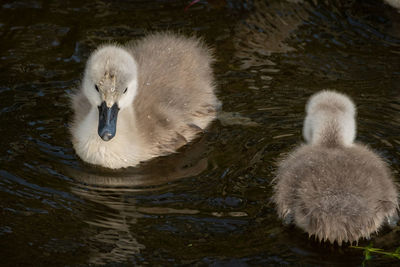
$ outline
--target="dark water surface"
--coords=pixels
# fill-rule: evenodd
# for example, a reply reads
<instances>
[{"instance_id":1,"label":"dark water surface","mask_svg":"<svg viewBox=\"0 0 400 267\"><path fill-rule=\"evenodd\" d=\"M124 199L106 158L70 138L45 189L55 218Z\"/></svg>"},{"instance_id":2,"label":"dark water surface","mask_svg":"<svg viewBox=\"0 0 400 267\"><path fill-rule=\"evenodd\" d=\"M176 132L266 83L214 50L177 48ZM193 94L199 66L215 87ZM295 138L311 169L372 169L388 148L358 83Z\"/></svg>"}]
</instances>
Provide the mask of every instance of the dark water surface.
<instances>
[{"instance_id":1,"label":"dark water surface","mask_svg":"<svg viewBox=\"0 0 400 267\"><path fill-rule=\"evenodd\" d=\"M92 264L129 265L178 265L182 264L215 265L302 265L313 266L346 264L356 266L362 263L363 253L350 248L318 244L296 227L284 227L270 204L271 185L277 160L302 141L301 132L305 101L312 93L325 88L336 89L353 97L358 107L358 140L366 142L390 163L397 182L400 182L400 13L379 1L233 1L201 1L183 12L190 1L123 1L39 1L1 1L0 11L0 266L83 266ZM68 94L79 85L86 58L97 45L109 41L125 42L158 30L170 30L202 36L216 51L217 61L215 68L224 113L200 139L173 155L154 160L135 168L112 171L87 165L78 159L72 148L68 128L71 115ZM400 243L400 225L393 230L384 229L372 239L375 246L393 251ZM374 256L371 265L397 265L400 261ZM364 240L359 245L370 244Z\"/></svg>"}]
</instances>

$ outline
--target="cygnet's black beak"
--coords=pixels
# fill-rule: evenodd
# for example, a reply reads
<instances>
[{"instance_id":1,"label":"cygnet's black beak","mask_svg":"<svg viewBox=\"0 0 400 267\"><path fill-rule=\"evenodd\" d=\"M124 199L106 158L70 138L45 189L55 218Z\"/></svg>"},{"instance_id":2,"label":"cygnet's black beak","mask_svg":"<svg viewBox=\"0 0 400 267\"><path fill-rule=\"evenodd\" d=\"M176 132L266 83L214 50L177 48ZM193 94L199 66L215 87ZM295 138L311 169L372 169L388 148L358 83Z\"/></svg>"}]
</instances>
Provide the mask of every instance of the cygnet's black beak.
<instances>
[{"instance_id":1,"label":"cygnet's black beak","mask_svg":"<svg viewBox=\"0 0 400 267\"><path fill-rule=\"evenodd\" d=\"M117 117L119 110L119 106L115 103L111 108L107 107L106 103L104 100L100 106L98 106L99 112L99 116L98 133L101 138L105 141L109 141L110 140L115 136L116 132Z\"/></svg>"}]
</instances>

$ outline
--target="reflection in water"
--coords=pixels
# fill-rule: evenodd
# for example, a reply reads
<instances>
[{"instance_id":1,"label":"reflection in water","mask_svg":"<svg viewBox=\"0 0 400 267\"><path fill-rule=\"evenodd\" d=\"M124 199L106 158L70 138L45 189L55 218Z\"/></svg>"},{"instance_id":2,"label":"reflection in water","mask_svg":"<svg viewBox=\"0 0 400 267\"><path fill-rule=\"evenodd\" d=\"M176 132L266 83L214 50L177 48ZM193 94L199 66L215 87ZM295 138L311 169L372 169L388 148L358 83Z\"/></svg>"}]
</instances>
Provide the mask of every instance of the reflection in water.
<instances>
[{"instance_id":1,"label":"reflection in water","mask_svg":"<svg viewBox=\"0 0 400 267\"><path fill-rule=\"evenodd\" d=\"M311 5L307 2L299 1L295 2L283 1L273 1L268 3L264 1L256 1L254 4L254 11L246 19L244 23L241 23L237 26L235 39L236 51L236 56L242 59L242 67L247 68L253 66L276 65L266 57L274 53L286 53L296 50L287 43L293 32L308 18Z\"/></svg>"},{"instance_id":2,"label":"reflection in water","mask_svg":"<svg viewBox=\"0 0 400 267\"><path fill-rule=\"evenodd\" d=\"M290 39L295 32L308 18L313 9L312 5L306 1L255 1L253 10L243 22L237 25L234 39L235 51L235 55L240 61L240 65L241 69L251 71L256 77L253 79L246 79L251 90L267 89L271 86L273 77L283 70L284 74L287 70L281 68L273 58L274 54L295 52L297 49L289 44ZM262 82L257 82L258 77Z\"/></svg>"},{"instance_id":3,"label":"reflection in water","mask_svg":"<svg viewBox=\"0 0 400 267\"><path fill-rule=\"evenodd\" d=\"M116 190L110 190L107 188L88 188L82 185L71 188L72 192L84 199L90 202L106 206L110 209L107 213L103 212L99 214L91 215L91 218L84 221L98 229L93 236L88 237L88 241L92 243L91 248L90 263L98 264L102 264L110 262L127 262L145 246L139 244L135 237L132 233L130 229L137 222L137 218L140 218L140 214L136 210L134 200L123 196L128 192L122 193Z\"/></svg>"},{"instance_id":4,"label":"reflection in water","mask_svg":"<svg viewBox=\"0 0 400 267\"><path fill-rule=\"evenodd\" d=\"M399 14L394 14L382 4L359 1L349 1L335 0L333 1L272 1L268 2L256 1L254 10L236 29L236 56L240 61L241 67L257 73L267 84L271 84L272 77L278 76L280 71L282 76L290 78L305 75L313 76L324 83L325 79L350 81L359 80L364 86L372 85L370 81L382 78L388 75L388 69L384 65L390 61L390 67L400 66L397 59L391 56L398 51L399 41L388 34L398 35ZM374 52L374 58L369 54ZM304 80L295 80L301 82Z\"/></svg>"},{"instance_id":5,"label":"reflection in water","mask_svg":"<svg viewBox=\"0 0 400 267\"><path fill-rule=\"evenodd\" d=\"M85 222L99 229L96 233L88 238L92 244L90 262L96 264L102 264L112 262L135 262L133 257L146 247L136 240L134 229L138 219L145 214L198 214L198 210L149 207L137 207L135 198L135 194L150 191L172 188L175 181L187 177L194 177L207 169L208 161L205 156L206 150L205 140L208 138L204 135L201 139L190 145L183 148L175 155L154 160L143 164L138 168L131 168L119 170L112 170L100 168L92 168L93 173L69 168L70 176L79 182L73 184L71 188L72 192L90 203L87 209L93 209L93 203L108 208L88 211L90 215L86 217Z\"/></svg>"}]
</instances>

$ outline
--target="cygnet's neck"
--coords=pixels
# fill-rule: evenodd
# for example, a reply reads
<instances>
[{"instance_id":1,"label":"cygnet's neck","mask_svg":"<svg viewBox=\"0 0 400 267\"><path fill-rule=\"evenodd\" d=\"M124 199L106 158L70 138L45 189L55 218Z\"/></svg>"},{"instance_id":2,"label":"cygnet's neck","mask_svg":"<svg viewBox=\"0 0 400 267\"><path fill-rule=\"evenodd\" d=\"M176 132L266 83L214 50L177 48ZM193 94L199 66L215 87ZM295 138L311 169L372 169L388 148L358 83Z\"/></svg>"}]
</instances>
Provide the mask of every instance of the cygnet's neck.
<instances>
[{"instance_id":1,"label":"cygnet's neck","mask_svg":"<svg viewBox=\"0 0 400 267\"><path fill-rule=\"evenodd\" d=\"M125 138L126 144L131 144L136 147L137 151L143 151L142 144L143 144L142 139L140 132L137 127L137 121L133 105L132 105L120 110L118 116L116 137L118 141Z\"/></svg>"},{"instance_id":2,"label":"cygnet's neck","mask_svg":"<svg viewBox=\"0 0 400 267\"><path fill-rule=\"evenodd\" d=\"M118 115L116 131L115 137L108 141L103 141L98 134L97 130L99 117L98 111L96 107L92 106L91 110L82 123L78 127L76 132L77 140L74 144L75 149L78 155L86 161L93 164L100 165L110 168L118 168L136 165L141 161L152 158L152 156L142 139L143 139L137 128L135 114L133 106L122 109Z\"/></svg>"},{"instance_id":3,"label":"cygnet's neck","mask_svg":"<svg viewBox=\"0 0 400 267\"><path fill-rule=\"evenodd\" d=\"M353 135L352 133L346 133L346 126L342 120L340 123L340 119L327 116L325 120L321 119L321 121L314 121L315 124L313 130L312 138L310 142L313 145L319 145L332 148L337 147L344 146L348 146L352 145L352 140L346 136Z\"/></svg>"}]
</instances>

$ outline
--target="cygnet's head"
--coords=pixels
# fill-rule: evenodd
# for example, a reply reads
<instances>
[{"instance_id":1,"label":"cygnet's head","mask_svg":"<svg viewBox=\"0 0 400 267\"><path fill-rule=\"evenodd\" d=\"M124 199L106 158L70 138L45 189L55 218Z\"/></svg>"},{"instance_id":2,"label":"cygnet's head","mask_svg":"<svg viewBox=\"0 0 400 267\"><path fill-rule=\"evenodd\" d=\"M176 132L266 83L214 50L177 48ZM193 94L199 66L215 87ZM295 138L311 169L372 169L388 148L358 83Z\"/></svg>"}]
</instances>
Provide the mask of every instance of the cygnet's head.
<instances>
[{"instance_id":1,"label":"cygnet's head","mask_svg":"<svg viewBox=\"0 0 400 267\"><path fill-rule=\"evenodd\" d=\"M101 47L92 53L87 62L82 87L84 93L92 105L98 107L99 113L98 135L105 141L109 141L116 135L116 129L118 112L131 105L136 94L137 88L137 67L134 58L124 49L115 45L107 45Z\"/></svg>"},{"instance_id":2,"label":"cygnet's head","mask_svg":"<svg viewBox=\"0 0 400 267\"><path fill-rule=\"evenodd\" d=\"M329 110L334 111L334 110L339 111L343 113L346 113L353 117L355 116L356 112L355 106L351 99L347 95L331 90L323 90L318 92L311 96L306 105L306 110L307 114L311 114L325 110Z\"/></svg>"},{"instance_id":3,"label":"cygnet's head","mask_svg":"<svg viewBox=\"0 0 400 267\"><path fill-rule=\"evenodd\" d=\"M321 142L321 140L333 137L334 139L339 138L341 143L349 147L354 141L356 134L356 121L355 123L356 110L355 106L351 99L346 95L335 91L327 90L323 90L312 95L308 101L306 107L306 116L303 128L303 135L308 144ZM332 128L332 123L337 126ZM339 131L335 133L335 129Z\"/></svg>"}]
</instances>

